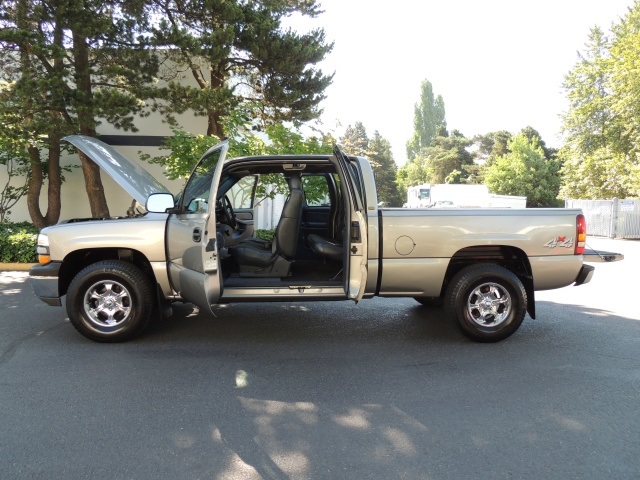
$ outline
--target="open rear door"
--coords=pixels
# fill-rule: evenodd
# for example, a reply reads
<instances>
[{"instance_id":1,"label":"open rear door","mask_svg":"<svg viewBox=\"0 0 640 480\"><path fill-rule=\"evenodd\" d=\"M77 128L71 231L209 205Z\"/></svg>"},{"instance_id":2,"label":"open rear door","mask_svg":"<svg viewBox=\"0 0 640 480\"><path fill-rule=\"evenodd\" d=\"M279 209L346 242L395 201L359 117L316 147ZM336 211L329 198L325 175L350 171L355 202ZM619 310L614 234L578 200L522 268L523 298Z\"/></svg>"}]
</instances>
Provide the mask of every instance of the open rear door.
<instances>
[{"instance_id":1,"label":"open rear door","mask_svg":"<svg viewBox=\"0 0 640 480\"><path fill-rule=\"evenodd\" d=\"M211 306L216 303L222 294L216 235L216 218L215 211L216 195L229 143L225 141L208 150L198 162L185 186L176 209L169 217L167 224L166 245L168 260L169 277L173 287L183 299L197 305L202 312L212 313Z\"/></svg>"},{"instance_id":2,"label":"open rear door","mask_svg":"<svg viewBox=\"0 0 640 480\"><path fill-rule=\"evenodd\" d=\"M345 154L335 147L334 156L338 169L340 178L343 183L343 196L349 212L348 237L348 262L345 262L347 269L345 281L345 289L348 298L353 300L357 303L363 298L367 277L367 230L364 197L359 180L350 167L349 161Z\"/></svg>"}]
</instances>

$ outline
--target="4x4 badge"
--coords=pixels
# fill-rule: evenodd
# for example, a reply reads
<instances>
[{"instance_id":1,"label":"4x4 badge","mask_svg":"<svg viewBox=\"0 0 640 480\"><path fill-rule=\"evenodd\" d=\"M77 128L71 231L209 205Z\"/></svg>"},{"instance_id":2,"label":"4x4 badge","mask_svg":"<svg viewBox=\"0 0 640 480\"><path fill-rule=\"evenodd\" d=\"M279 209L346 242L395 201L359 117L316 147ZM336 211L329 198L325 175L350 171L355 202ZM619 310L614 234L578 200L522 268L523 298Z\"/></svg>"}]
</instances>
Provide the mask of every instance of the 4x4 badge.
<instances>
[{"instance_id":1,"label":"4x4 badge","mask_svg":"<svg viewBox=\"0 0 640 480\"><path fill-rule=\"evenodd\" d=\"M575 244L574 241L574 237L567 238L566 236L557 236L543 245L543 246L551 249L556 247L573 248Z\"/></svg>"}]
</instances>

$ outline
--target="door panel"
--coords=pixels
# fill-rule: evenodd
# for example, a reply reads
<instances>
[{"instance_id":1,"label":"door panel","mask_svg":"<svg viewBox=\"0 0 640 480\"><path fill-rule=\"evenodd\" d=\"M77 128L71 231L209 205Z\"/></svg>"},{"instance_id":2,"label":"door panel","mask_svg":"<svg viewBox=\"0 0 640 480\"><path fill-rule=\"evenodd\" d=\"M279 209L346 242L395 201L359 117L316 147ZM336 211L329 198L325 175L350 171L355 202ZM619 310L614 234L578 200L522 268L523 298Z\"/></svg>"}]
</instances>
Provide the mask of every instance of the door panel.
<instances>
[{"instance_id":1,"label":"door panel","mask_svg":"<svg viewBox=\"0 0 640 480\"><path fill-rule=\"evenodd\" d=\"M303 176L303 187L305 195L305 202L302 213L300 238L298 248L298 258L310 260L317 259L318 255L311 250L306 240L309 235L318 235L322 237L332 239L332 210L335 206L335 197L330 190L329 184L330 174L310 174Z\"/></svg>"},{"instance_id":2,"label":"door panel","mask_svg":"<svg viewBox=\"0 0 640 480\"><path fill-rule=\"evenodd\" d=\"M312 234L320 235L325 237L329 237L329 229L330 207L304 207L302 214L302 232L305 236Z\"/></svg>"},{"instance_id":3,"label":"door panel","mask_svg":"<svg viewBox=\"0 0 640 480\"><path fill-rule=\"evenodd\" d=\"M221 294L220 270L218 264L218 255L216 239L216 224L215 205L216 193L229 143L225 141L206 152L196 166L185 187L178 208L168 219L166 238L170 280L173 287L184 299L195 304L202 311L212 313L211 305L217 302Z\"/></svg>"},{"instance_id":4,"label":"door panel","mask_svg":"<svg viewBox=\"0 0 640 480\"><path fill-rule=\"evenodd\" d=\"M336 147L334 151L334 156L338 169L343 191L343 200L349 213L349 219L347 237L343 239L344 245L348 245L345 255L348 255L349 260L346 265L345 288L348 298L358 302L362 299L366 285L367 275L367 227L365 213L365 206L361 191L360 181L354 173L347 157Z\"/></svg>"},{"instance_id":5,"label":"door panel","mask_svg":"<svg viewBox=\"0 0 640 480\"><path fill-rule=\"evenodd\" d=\"M300 234L298 238L298 244L296 258L299 260L311 260L318 259L318 254L312 251L306 239L309 235L313 234L328 238L330 237L329 230L330 207L312 207L304 206L302 213L302 219L300 229Z\"/></svg>"},{"instance_id":6,"label":"door panel","mask_svg":"<svg viewBox=\"0 0 640 480\"><path fill-rule=\"evenodd\" d=\"M365 218L360 211L354 211L351 222L351 228L349 246L349 271L348 280L349 284L347 294L348 298L354 300L357 304L362 298L365 290L367 277L367 231Z\"/></svg>"}]
</instances>

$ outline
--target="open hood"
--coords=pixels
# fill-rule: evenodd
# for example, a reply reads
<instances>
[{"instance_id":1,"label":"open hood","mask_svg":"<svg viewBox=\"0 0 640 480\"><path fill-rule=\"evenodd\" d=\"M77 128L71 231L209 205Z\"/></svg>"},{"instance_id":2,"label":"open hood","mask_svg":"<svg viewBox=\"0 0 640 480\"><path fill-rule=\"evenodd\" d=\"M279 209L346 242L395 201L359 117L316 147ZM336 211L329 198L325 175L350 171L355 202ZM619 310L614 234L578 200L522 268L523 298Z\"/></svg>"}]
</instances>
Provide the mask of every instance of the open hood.
<instances>
[{"instance_id":1,"label":"open hood","mask_svg":"<svg viewBox=\"0 0 640 480\"><path fill-rule=\"evenodd\" d=\"M141 204L145 206L148 196L154 193L170 193L168 189L138 164L129 160L112 147L95 138L81 135L71 135L61 139L71 144L81 151L97 164L107 173L130 195Z\"/></svg>"}]
</instances>

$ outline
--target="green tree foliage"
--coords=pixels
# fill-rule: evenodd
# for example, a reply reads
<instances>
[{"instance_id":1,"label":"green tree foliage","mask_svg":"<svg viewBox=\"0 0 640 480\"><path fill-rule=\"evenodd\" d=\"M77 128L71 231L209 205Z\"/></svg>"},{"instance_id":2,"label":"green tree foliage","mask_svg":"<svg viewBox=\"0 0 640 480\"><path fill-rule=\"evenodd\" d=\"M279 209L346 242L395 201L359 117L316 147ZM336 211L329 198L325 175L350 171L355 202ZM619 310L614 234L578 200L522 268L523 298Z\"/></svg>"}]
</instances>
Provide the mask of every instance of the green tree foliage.
<instances>
[{"instance_id":1,"label":"green tree foliage","mask_svg":"<svg viewBox=\"0 0 640 480\"><path fill-rule=\"evenodd\" d=\"M368 156L369 139L364 126L362 122L356 122L353 126L349 125L345 131L344 135L339 140L344 151L351 155Z\"/></svg>"},{"instance_id":2,"label":"green tree foliage","mask_svg":"<svg viewBox=\"0 0 640 480\"><path fill-rule=\"evenodd\" d=\"M567 138L559 156L565 161L562 171L563 184L559 195L564 198L608 198L612 196L623 197L640 195L640 177L638 173L640 162L640 83L637 73L640 62L640 2L636 1L623 18L613 26L608 35L597 27L592 29L584 52L580 53L578 61L565 78L564 86L569 102L569 108L563 119L563 130Z\"/></svg>"},{"instance_id":3,"label":"green tree foliage","mask_svg":"<svg viewBox=\"0 0 640 480\"><path fill-rule=\"evenodd\" d=\"M253 134L234 135L227 157L231 158L243 156L289 154L328 154L332 152L335 141L331 135L327 134L306 137L294 128L289 128L281 124L267 126L263 135ZM163 166L168 179L173 180L181 178L186 180L199 159L206 150L219 143L220 139L214 136L202 135L194 135L176 127L173 131L173 136L167 137L161 149L170 151L165 155L151 156L147 154L141 155L141 159L150 163Z\"/></svg>"},{"instance_id":4,"label":"green tree foliage","mask_svg":"<svg viewBox=\"0 0 640 480\"><path fill-rule=\"evenodd\" d=\"M503 131L492 132L482 135L477 135L473 137L473 143L476 147L475 159L479 161L483 164L490 164L492 160L507 153L508 153L508 142L512 136L510 132L502 130Z\"/></svg>"},{"instance_id":5,"label":"green tree foliage","mask_svg":"<svg viewBox=\"0 0 640 480\"><path fill-rule=\"evenodd\" d=\"M561 150L560 156L569 155L563 159L562 176L562 184L559 194L559 198L575 198L594 199L640 197L640 165L634 161L629 161L629 157L623 153L613 151L605 146L588 154L582 156L574 153L569 154L570 150L565 148Z\"/></svg>"},{"instance_id":6,"label":"green tree foliage","mask_svg":"<svg viewBox=\"0 0 640 480\"><path fill-rule=\"evenodd\" d=\"M636 157L640 149L640 78L638 74L640 67L640 1L636 1L634 5L620 22L613 26L611 43L609 49L609 65L610 75L609 82L612 110L619 125L620 136L623 142L622 146L626 148L625 153L633 153Z\"/></svg>"},{"instance_id":7,"label":"green tree foliage","mask_svg":"<svg viewBox=\"0 0 640 480\"><path fill-rule=\"evenodd\" d=\"M424 148L418 156L400 168L397 181L402 191L405 192L411 186L426 183L468 183L472 172L475 172L473 157L468 149L473 142L456 130L450 134L442 129L433 140L431 146Z\"/></svg>"},{"instance_id":8,"label":"green tree foliage","mask_svg":"<svg viewBox=\"0 0 640 480\"><path fill-rule=\"evenodd\" d=\"M29 212L34 224L42 226L54 223L59 219L61 180L60 167L61 137L67 133L79 133L95 136L99 119L104 119L118 128L133 129L133 113L140 113L143 107L141 86L151 82L157 70L157 60L145 47L141 27L147 17L143 13L141 2L89 0L15 0L2 2L0 9L0 79L7 83L0 99L0 115L6 118L18 111L17 120L13 125L22 139L46 138L44 155L33 143L27 147L32 170L27 197ZM92 216L109 216L98 167L84 155L80 155ZM41 213L39 203L40 192L45 176L49 183L47 215Z\"/></svg>"},{"instance_id":9,"label":"green tree foliage","mask_svg":"<svg viewBox=\"0 0 640 480\"><path fill-rule=\"evenodd\" d=\"M11 212L11 208L27 193L30 174L29 163L29 155L24 143L12 137L5 131L5 135L0 135L0 165L4 165L6 172L6 181L4 185L0 185L0 223L8 221ZM5 126L5 128L10 128L10 126Z\"/></svg>"},{"instance_id":10,"label":"green tree foliage","mask_svg":"<svg viewBox=\"0 0 640 480\"><path fill-rule=\"evenodd\" d=\"M207 134L223 138L229 135L230 120L239 123L249 123L256 127L286 121L306 121L316 118L320 113L318 105L324 98L324 90L332 82L332 75L326 76L316 66L331 50L333 45L326 42L324 30L317 29L303 35L281 27L282 19L293 14L315 18L321 12L316 0L267 0L245 1L210 0L151 0L151 18L160 19L151 30L154 44L171 52L162 72L169 85L160 92L163 100L157 107L171 119L173 114L189 110L207 119ZM190 83L181 78L181 72L187 72L191 78Z\"/></svg>"},{"instance_id":11,"label":"green tree foliage","mask_svg":"<svg viewBox=\"0 0 640 480\"><path fill-rule=\"evenodd\" d=\"M373 136L370 140L362 122L357 122L352 126L348 126L344 134L340 139L341 148L348 154L366 157L371 163L377 188L378 201L388 207L400 207L404 200L398 189L396 181L397 166L393 158L390 142L381 136L379 132L375 131Z\"/></svg>"},{"instance_id":12,"label":"green tree foliage","mask_svg":"<svg viewBox=\"0 0 640 480\"><path fill-rule=\"evenodd\" d=\"M228 158L257 155L298 154L330 154L333 150L334 138L327 134L305 137L294 128L288 128L281 124L267 126L263 135L253 134L236 135L230 145ZM186 180L197 162L204 152L221 141L217 137L206 135L194 135L176 127L173 136L167 138L161 149L170 151L165 155L151 156L146 154L141 156L142 160L165 167L165 175L172 180L181 178ZM257 197L272 197L279 193L288 193L288 188L281 175L263 175L258 185ZM308 182L304 185L306 194L311 201L320 199L323 195L321 185L316 188Z\"/></svg>"},{"instance_id":13,"label":"green tree foliage","mask_svg":"<svg viewBox=\"0 0 640 480\"><path fill-rule=\"evenodd\" d=\"M424 80L421 86L421 92L420 101L414 106L414 132L412 137L407 143L407 158L411 161L419 155L427 148L431 146L439 131L446 129L445 112L445 106L442 96L435 97L431 82Z\"/></svg>"},{"instance_id":14,"label":"green tree foliage","mask_svg":"<svg viewBox=\"0 0 640 480\"><path fill-rule=\"evenodd\" d=\"M570 105L569 111L563 116L563 130L567 137L567 144L581 152L590 153L603 147L612 139L619 136L615 118L611 110L610 99L607 89L610 75L608 71L609 55L608 48L609 40L600 28L595 27L591 30L585 53L579 53L578 61L572 70L565 78L564 85Z\"/></svg>"},{"instance_id":15,"label":"green tree foliage","mask_svg":"<svg viewBox=\"0 0 640 480\"><path fill-rule=\"evenodd\" d=\"M406 193L411 186L427 183L430 176L427 163L425 157L420 157L406 163L399 168L397 172L396 181L399 191Z\"/></svg>"},{"instance_id":16,"label":"green tree foliage","mask_svg":"<svg viewBox=\"0 0 640 480\"><path fill-rule=\"evenodd\" d=\"M485 184L485 179L484 175L487 169L495 159L508 153L508 141L512 138L512 134L507 131L503 130L474 136L472 140L472 147L474 163L466 168L468 175L465 183L474 184Z\"/></svg>"},{"instance_id":17,"label":"green tree foliage","mask_svg":"<svg viewBox=\"0 0 640 480\"><path fill-rule=\"evenodd\" d=\"M387 207L401 207L404 202L404 195L401 195L396 182L397 166L393 158L390 142L381 136L379 132L375 131L368 145L368 158L371 162L373 169L374 177L377 188L378 201Z\"/></svg>"},{"instance_id":18,"label":"green tree foliage","mask_svg":"<svg viewBox=\"0 0 640 480\"><path fill-rule=\"evenodd\" d=\"M547 159L538 136L528 139L527 132L522 132L510 139L507 145L509 152L496 158L487 168L485 172L485 183L491 192L498 194L522 196L527 196L527 207L551 207L560 206L557 198L560 185L559 171L560 165L556 159Z\"/></svg>"},{"instance_id":19,"label":"green tree foliage","mask_svg":"<svg viewBox=\"0 0 640 480\"><path fill-rule=\"evenodd\" d=\"M462 183L463 178L466 178L465 172L467 167L473 164L473 160L472 156L467 149L471 145L471 141L464 137L459 131L455 130L449 136L446 131L435 137L432 145L424 150L424 155L428 162L428 168L430 175L430 183ZM446 181L447 177L451 178L449 182Z\"/></svg>"}]
</instances>

